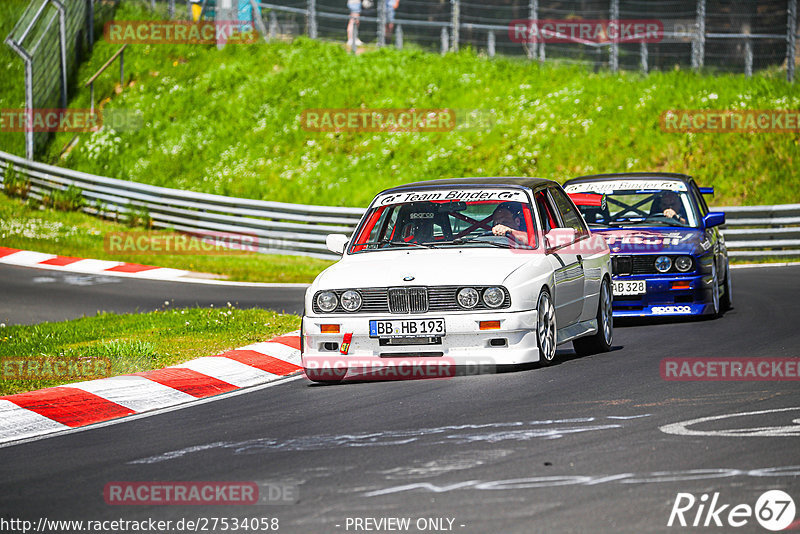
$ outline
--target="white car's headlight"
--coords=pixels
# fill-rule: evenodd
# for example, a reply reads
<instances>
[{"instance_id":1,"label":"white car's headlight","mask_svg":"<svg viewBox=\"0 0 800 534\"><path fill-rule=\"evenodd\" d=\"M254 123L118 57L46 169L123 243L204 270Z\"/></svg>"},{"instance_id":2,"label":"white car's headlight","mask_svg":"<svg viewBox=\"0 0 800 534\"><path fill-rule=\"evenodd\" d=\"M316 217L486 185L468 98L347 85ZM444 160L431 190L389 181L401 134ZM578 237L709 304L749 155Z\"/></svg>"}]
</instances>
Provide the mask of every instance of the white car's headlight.
<instances>
[{"instance_id":1,"label":"white car's headlight","mask_svg":"<svg viewBox=\"0 0 800 534\"><path fill-rule=\"evenodd\" d=\"M457 296L457 300L460 306L467 309L473 308L477 305L479 298L478 291L470 287L459 289Z\"/></svg>"},{"instance_id":2,"label":"white car's headlight","mask_svg":"<svg viewBox=\"0 0 800 534\"><path fill-rule=\"evenodd\" d=\"M655 261L655 267L658 272L664 273L668 271L672 267L672 262L670 258L666 256L658 256Z\"/></svg>"},{"instance_id":3,"label":"white car's headlight","mask_svg":"<svg viewBox=\"0 0 800 534\"><path fill-rule=\"evenodd\" d=\"M354 290L346 290L341 296L341 302L342 306L346 311L351 312L357 311L361 307L362 303L362 298L359 292Z\"/></svg>"},{"instance_id":4,"label":"white car's headlight","mask_svg":"<svg viewBox=\"0 0 800 534\"><path fill-rule=\"evenodd\" d=\"M495 287L490 287L485 289L483 293L483 301L487 306L491 308L495 308L500 307L503 303L505 299L505 295L501 288Z\"/></svg>"},{"instance_id":5,"label":"white car's headlight","mask_svg":"<svg viewBox=\"0 0 800 534\"><path fill-rule=\"evenodd\" d=\"M678 271L685 272L689 271L692 267L693 262L691 256L679 256L675 261L675 265Z\"/></svg>"},{"instance_id":6,"label":"white car's headlight","mask_svg":"<svg viewBox=\"0 0 800 534\"><path fill-rule=\"evenodd\" d=\"M317 296L317 304L322 312L332 312L337 306L338 300L334 292L328 291L324 291Z\"/></svg>"}]
</instances>

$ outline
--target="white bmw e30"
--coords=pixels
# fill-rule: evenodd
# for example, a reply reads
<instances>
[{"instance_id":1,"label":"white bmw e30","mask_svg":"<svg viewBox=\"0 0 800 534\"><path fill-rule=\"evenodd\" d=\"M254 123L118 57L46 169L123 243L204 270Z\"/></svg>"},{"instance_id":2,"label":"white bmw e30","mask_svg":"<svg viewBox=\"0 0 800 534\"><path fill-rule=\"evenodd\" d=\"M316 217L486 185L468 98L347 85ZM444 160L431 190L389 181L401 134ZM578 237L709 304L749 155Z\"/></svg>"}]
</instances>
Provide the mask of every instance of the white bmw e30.
<instances>
[{"instance_id":1,"label":"white bmw e30","mask_svg":"<svg viewBox=\"0 0 800 534\"><path fill-rule=\"evenodd\" d=\"M365 369L379 365L409 364L420 358L430 362L444 361L455 367L492 364L498 366L540 362L547 365L556 359L556 346L571 340L577 354L610 351L613 333L610 253L605 241L592 236L576 206L556 181L531 178L468 178L418 182L385 190L375 197L351 237L336 233L327 237L327 248L343 255L341 260L320 273L306 292L301 345L303 367L310 380L333 383L354 376L365 376Z\"/></svg>"}]
</instances>

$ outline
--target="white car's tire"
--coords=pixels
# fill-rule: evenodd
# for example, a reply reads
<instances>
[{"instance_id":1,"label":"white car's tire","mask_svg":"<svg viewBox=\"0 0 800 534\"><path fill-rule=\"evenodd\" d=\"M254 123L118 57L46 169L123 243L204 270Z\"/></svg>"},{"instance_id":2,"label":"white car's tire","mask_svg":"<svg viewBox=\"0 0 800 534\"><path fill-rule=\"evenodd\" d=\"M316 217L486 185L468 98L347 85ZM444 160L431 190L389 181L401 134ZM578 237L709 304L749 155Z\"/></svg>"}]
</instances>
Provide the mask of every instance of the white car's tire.
<instances>
[{"instance_id":1,"label":"white car's tire","mask_svg":"<svg viewBox=\"0 0 800 534\"><path fill-rule=\"evenodd\" d=\"M573 347L576 353L580 356L610 351L613 340L613 298L612 293L608 279L604 278L601 284L596 318L598 326L598 330L594 335L575 339L573 342Z\"/></svg>"},{"instance_id":2,"label":"white car's tire","mask_svg":"<svg viewBox=\"0 0 800 534\"><path fill-rule=\"evenodd\" d=\"M556 338L557 332L556 325L555 308L548 289L544 288L541 292L537 304L537 342L540 358L541 365L551 365L556 359Z\"/></svg>"}]
</instances>

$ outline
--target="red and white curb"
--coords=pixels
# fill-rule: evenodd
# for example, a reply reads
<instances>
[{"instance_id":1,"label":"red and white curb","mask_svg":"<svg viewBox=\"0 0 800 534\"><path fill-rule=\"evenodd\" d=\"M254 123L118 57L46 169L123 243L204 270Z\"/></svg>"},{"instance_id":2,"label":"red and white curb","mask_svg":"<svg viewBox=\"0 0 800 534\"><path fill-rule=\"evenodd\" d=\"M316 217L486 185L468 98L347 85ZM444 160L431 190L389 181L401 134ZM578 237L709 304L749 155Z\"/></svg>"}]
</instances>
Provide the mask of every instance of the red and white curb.
<instances>
[{"instance_id":1,"label":"red and white curb","mask_svg":"<svg viewBox=\"0 0 800 534\"><path fill-rule=\"evenodd\" d=\"M0 263L18 266L44 268L87 274L106 274L120 276L130 276L142 278L168 280L183 277L194 273L190 271L151 266L115 261L78 258L10 248L0 246Z\"/></svg>"},{"instance_id":2,"label":"red and white curb","mask_svg":"<svg viewBox=\"0 0 800 534\"><path fill-rule=\"evenodd\" d=\"M35 391L0 397L0 444L23 440L151 411L171 407L239 389L263 384L300 373L301 367L299 330L267 341L235 349L216 356L204 357L171 367L157 370L69 384Z\"/></svg>"}]
</instances>

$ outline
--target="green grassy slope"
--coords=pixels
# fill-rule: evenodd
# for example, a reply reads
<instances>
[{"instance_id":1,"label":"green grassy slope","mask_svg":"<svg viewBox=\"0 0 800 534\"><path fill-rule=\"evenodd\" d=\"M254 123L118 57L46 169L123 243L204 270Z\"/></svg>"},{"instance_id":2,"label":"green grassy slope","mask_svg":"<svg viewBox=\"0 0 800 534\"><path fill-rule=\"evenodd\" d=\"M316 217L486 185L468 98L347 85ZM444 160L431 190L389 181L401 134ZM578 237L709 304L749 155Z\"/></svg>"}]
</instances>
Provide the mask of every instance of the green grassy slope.
<instances>
[{"instance_id":1,"label":"green grassy slope","mask_svg":"<svg viewBox=\"0 0 800 534\"><path fill-rule=\"evenodd\" d=\"M800 109L800 87L787 84L777 70L748 79L739 75L701 75L679 70L645 76L635 73L593 73L578 67L545 65L501 58L491 60L467 50L444 57L415 50L370 50L354 58L339 45L301 39L291 43L228 46L220 52L213 46L173 45L130 45L126 54L126 69L133 82L118 95L114 90L116 72L105 74L98 88L99 96L110 96L104 108L141 114L143 128L81 134L71 152L58 159L73 134L59 134L51 147L50 160L84 171L154 184L236 196L304 203L364 206L380 188L414 180L464 176L520 175L564 179L586 173L653 170L685 172L718 189L714 205L797 202L800 135L783 133L666 134L659 127L659 115L667 109ZM490 112L496 119L484 127L440 133L322 133L303 131L298 117L307 108L454 108ZM119 46L100 42L78 78L87 79ZM146 10L123 4L116 19L148 17ZM88 107L88 90L75 97L72 107Z\"/></svg>"}]
</instances>

